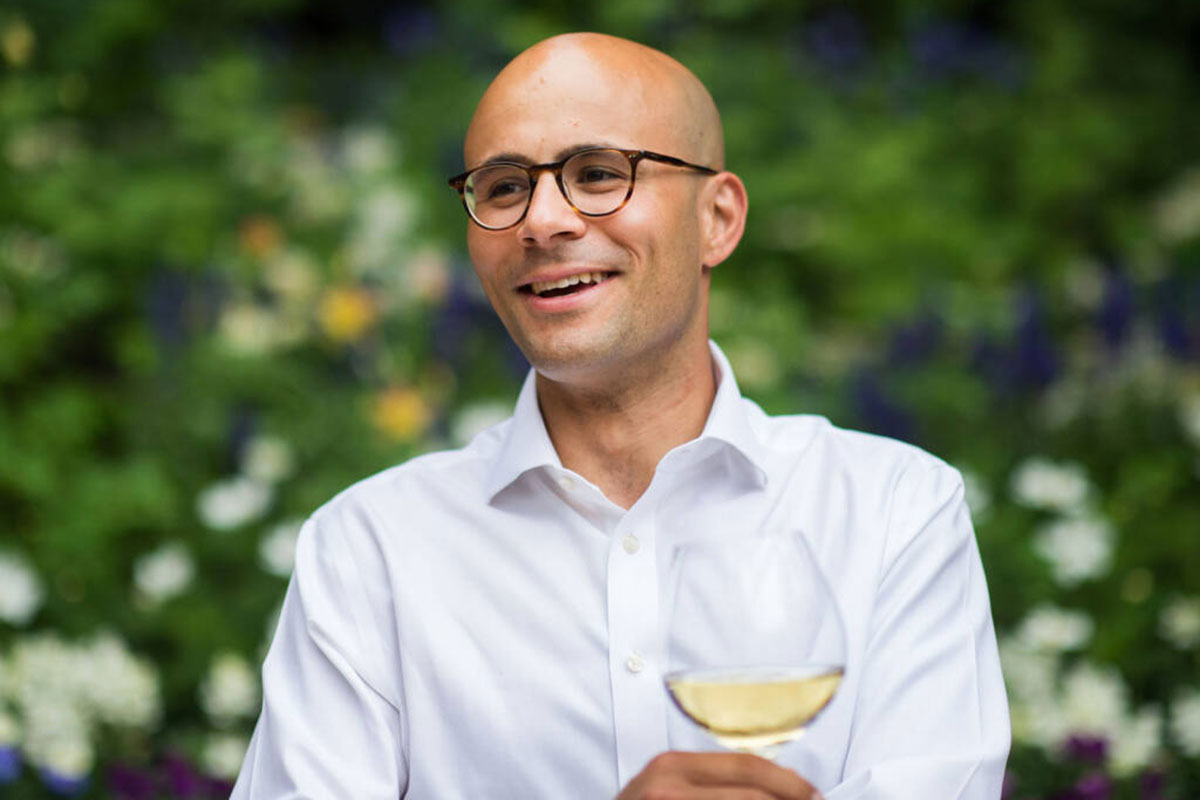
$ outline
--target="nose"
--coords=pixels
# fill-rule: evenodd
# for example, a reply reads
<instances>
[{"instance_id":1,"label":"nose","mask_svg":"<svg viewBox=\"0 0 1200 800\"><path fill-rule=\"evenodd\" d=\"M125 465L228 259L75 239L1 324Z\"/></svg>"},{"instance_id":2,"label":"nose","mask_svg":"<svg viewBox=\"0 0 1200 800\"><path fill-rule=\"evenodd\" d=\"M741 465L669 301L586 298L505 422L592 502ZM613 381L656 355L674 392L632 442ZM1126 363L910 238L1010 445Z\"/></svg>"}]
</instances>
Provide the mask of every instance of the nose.
<instances>
[{"instance_id":1,"label":"nose","mask_svg":"<svg viewBox=\"0 0 1200 800\"><path fill-rule=\"evenodd\" d=\"M557 184L552 172L546 171L539 175L531 196L527 212L519 227L519 236L522 244L528 247L547 246L557 239L574 238L582 235L586 229L586 222L567 201Z\"/></svg>"}]
</instances>

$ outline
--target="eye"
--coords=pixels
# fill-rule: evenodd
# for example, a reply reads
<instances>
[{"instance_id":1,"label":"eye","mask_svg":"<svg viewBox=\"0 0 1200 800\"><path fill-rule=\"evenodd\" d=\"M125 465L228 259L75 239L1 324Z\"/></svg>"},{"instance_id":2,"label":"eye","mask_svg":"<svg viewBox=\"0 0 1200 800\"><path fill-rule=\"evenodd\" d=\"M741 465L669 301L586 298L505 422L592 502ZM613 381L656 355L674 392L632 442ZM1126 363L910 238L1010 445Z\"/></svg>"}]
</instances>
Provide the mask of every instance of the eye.
<instances>
[{"instance_id":1,"label":"eye","mask_svg":"<svg viewBox=\"0 0 1200 800\"><path fill-rule=\"evenodd\" d=\"M575 182L580 184L595 183L607 181L625 181L625 176L606 166L602 165L590 165L581 169L575 177Z\"/></svg>"},{"instance_id":2,"label":"eye","mask_svg":"<svg viewBox=\"0 0 1200 800\"><path fill-rule=\"evenodd\" d=\"M486 199L496 199L511 195L520 193L526 190L525 182L512 178L495 181L488 186L486 192Z\"/></svg>"}]
</instances>

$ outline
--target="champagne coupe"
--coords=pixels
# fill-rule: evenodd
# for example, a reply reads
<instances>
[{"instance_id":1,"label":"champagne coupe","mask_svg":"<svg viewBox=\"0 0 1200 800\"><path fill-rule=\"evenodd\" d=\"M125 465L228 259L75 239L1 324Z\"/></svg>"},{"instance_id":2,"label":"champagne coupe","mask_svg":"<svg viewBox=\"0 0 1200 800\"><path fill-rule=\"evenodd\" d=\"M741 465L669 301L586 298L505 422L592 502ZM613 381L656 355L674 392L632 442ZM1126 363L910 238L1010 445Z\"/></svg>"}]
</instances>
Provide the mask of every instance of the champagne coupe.
<instances>
[{"instance_id":1,"label":"champagne coupe","mask_svg":"<svg viewBox=\"0 0 1200 800\"><path fill-rule=\"evenodd\" d=\"M772 529L744 536L732 535L683 543L676 549L668 591L667 672L664 681L676 707L727 748L773 758L781 744L796 739L832 699L842 679L845 662L845 631L834 596L801 531L786 529Z\"/></svg>"}]
</instances>

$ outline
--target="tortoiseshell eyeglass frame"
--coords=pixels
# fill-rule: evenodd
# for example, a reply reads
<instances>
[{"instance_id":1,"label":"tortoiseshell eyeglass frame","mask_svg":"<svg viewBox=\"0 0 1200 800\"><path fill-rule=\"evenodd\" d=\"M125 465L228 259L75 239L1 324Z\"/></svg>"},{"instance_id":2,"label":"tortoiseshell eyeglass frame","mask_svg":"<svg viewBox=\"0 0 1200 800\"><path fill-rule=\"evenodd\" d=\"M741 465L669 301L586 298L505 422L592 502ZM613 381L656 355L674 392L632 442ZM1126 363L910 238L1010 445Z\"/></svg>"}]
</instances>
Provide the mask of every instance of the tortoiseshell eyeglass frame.
<instances>
[{"instance_id":1,"label":"tortoiseshell eyeglass frame","mask_svg":"<svg viewBox=\"0 0 1200 800\"><path fill-rule=\"evenodd\" d=\"M708 175L717 175L719 171L706 166L691 163L675 157L645 150L632 150L604 147L581 149L558 161L534 165L505 161L487 163L448 179L448 184L458 192L464 208L473 222L486 230L496 231L508 229L520 224L526 217L539 174L550 171L564 199L579 214L589 217L601 217L613 214L625 207L632 195L636 181L637 165L642 160L649 160L689 169ZM613 152L621 154L628 160L630 167L629 185L624 198L616 207L609 211L595 213L581 210L572 201L563 183L563 169L567 162L581 155L596 152ZM500 166L514 167L525 172L529 180L530 193L520 216L510 224L493 227L485 224L476 217L466 198L466 184L474 172Z\"/></svg>"}]
</instances>

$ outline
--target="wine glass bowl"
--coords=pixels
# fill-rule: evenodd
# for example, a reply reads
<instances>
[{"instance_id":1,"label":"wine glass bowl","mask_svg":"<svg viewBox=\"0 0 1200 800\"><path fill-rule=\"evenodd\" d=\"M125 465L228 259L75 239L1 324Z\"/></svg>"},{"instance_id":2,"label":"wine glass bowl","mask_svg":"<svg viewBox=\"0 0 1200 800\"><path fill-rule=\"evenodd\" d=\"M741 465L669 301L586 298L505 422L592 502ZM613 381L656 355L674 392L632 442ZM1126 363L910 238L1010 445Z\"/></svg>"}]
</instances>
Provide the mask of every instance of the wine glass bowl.
<instances>
[{"instance_id":1,"label":"wine glass bowl","mask_svg":"<svg viewBox=\"0 0 1200 800\"><path fill-rule=\"evenodd\" d=\"M772 758L779 746L798 737L831 701L841 681L845 664L845 632L836 601L819 565L799 530L780 529L692 541L677 546L672 564L668 602L666 687L678 709L726 747Z\"/></svg>"}]
</instances>

